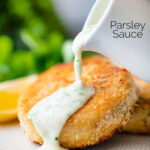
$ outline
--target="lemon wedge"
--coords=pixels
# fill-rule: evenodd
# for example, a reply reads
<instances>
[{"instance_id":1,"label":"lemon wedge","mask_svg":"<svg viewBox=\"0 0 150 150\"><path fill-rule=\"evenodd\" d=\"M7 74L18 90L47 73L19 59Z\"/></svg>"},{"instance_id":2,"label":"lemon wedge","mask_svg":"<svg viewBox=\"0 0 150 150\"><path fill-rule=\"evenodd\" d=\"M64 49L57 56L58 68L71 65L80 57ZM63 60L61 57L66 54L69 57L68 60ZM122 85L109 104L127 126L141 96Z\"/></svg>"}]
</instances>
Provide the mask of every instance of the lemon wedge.
<instances>
[{"instance_id":1,"label":"lemon wedge","mask_svg":"<svg viewBox=\"0 0 150 150\"><path fill-rule=\"evenodd\" d=\"M17 118L17 106L18 100L20 97L27 89L36 79L37 76L35 75L31 76L30 76L23 78L22 78L15 80L4 82L0 83L0 123L5 122L7 122Z\"/></svg>"}]
</instances>

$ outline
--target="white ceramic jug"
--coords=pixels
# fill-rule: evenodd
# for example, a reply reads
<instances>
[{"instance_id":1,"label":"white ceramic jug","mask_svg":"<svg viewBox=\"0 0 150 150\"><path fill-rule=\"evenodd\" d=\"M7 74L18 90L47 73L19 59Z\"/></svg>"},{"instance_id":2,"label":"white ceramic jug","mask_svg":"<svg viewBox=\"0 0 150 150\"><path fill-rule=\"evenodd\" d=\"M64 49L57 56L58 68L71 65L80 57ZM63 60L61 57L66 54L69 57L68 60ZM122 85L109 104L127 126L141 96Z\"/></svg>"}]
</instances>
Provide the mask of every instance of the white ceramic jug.
<instances>
[{"instance_id":1,"label":"white ceramic jug","mask_svg":"<svg viewBox=\"0 0 150 150\"><path fill-rule=\"evenodd\" d=\"M91 11L87 20L83 28L83 31L90 31L87 37L84 42L84 51L90 50L98 52L103 54L108 57L113 61L128 69L132 73L142 79L150 82L150 0L97 0Z\"/></svg>"}]
</instances>

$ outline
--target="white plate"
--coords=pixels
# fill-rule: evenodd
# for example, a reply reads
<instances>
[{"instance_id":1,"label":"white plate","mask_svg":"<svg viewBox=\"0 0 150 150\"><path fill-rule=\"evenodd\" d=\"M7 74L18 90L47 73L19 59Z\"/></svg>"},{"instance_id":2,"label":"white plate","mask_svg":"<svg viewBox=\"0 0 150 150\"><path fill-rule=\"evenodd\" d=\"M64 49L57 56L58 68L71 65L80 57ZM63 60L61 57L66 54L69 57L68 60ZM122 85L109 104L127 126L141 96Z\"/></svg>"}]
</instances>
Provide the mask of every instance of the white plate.
<instances>
[{"instance_id":1,"label":"white plate","mask_svg":"<svg viewBox=\"0 0 150 150\"><path fill-rule=\"evenodd\" d=\"M83 149L86 150L150 150L150 136L142 135L123 134L116 134L110 139L101 144L89 148ZM13 123L5 125L0 125L0 150L36 150L40 147L39 146L38 144L34 144L29 141L28 141L18 123L16 122Z\"/></svg>"}]
</instances>

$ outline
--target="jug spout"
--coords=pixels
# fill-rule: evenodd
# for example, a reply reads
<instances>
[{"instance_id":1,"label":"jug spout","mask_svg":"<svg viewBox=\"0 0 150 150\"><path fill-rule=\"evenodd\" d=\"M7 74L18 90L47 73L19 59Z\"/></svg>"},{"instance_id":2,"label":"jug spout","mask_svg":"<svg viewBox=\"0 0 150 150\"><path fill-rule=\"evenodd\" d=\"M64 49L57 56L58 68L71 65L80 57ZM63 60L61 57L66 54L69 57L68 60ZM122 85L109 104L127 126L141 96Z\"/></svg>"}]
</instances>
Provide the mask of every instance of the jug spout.
<instances>
[{"instance_id":1,"label":"jug spout","mask_svg":"<svg viewBox=\"0 0 150 150\"><path fill-rule=\"evenodd\" d=\"M91 11L87 20L83 28L83 32L88 30L88 34L85 39L83 47L85 51L94 51L102 54L109 58L113 61L126 68L133 74L146 81L150 81L150 23L150 1L146 0L97 0Z\"/></svg>"}]
</instances>

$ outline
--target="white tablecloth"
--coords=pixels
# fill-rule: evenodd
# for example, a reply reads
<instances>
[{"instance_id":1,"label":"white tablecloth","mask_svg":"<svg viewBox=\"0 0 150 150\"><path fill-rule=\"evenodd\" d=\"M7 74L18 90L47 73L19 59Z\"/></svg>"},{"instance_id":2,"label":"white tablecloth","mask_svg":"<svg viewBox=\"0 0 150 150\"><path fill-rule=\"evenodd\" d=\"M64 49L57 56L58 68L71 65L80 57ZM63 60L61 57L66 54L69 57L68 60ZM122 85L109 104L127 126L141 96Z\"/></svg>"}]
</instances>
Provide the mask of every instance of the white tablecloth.
<instances>
[{"instance_id":1,"label":"white tablecloth","mask_svg":"<svg viewBox=\"0 0 150 150\"><path fill-rule=\"evenodd\" d=\"M150 136L145 135L141 135L123 134L115 134L112 138L106 141L105 142L95 146L84 149L86 150L150 150ZM37 150L39 146L39 145L31 143L31 142L27 140L23 132L18 123L19 122L14 122L14 123L2 125L0 125L0 150Z\"/></svg>"}]
</instances>

